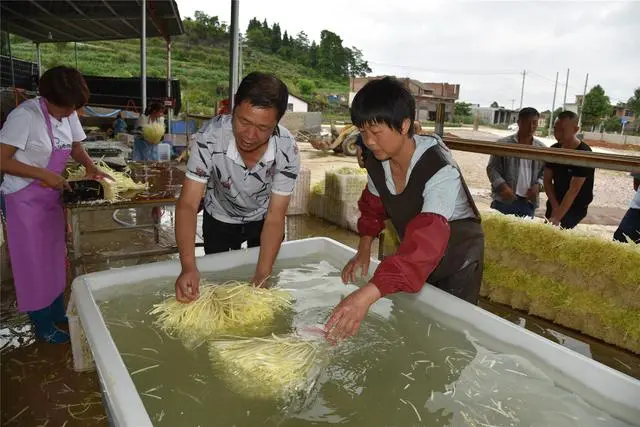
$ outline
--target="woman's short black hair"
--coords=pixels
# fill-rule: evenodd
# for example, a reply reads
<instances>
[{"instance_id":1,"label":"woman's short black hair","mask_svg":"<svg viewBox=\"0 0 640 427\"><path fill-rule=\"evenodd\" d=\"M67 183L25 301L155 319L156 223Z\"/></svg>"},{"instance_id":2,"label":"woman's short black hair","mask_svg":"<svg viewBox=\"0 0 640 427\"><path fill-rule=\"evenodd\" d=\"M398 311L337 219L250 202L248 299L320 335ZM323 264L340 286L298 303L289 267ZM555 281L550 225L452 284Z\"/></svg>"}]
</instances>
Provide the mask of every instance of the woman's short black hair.
<instances>
[{"instance_id":1,"label":"woman's short black hair","mask_svg":"<svg viewBox=\"0 0 640 427\"><path fill-rule=\"evenodd\" d=\"M154 103L149 104L145 110L144 115L149 116L154 113L159 112L164 112L164 108L162 104L157 102L152 102Z\"/></svg>"},{"instance_id":2,"label":"woman's short black hair","mask_svg":"<svg viewBox=\"0 0 640 427\"><path fill-rule=\"evenodd\" d=\"M84 107L88 102L90 93L84 78L80 72L75 68L64 66L58 66L47 70L41 77L39 83L39 94L53 104L60 107L78 109Z\"/></svg>"},{"instance_id":3,"label":"woman's short black hair","mask_svg":"<svg viewBox=\"0 0 640 427\"><path fill-rule=\"evenodd\" d=\"M415 99L408 89L397 79L392 77L385 78L368 82L354 97L351 108L351 119L353 124L359 128L367 124L384 124L398 132L402 132L403 122L408 119L412 122L408 132L408 137L413 137L414 133L413 123L416 108Z\"/></svg>"},{"instance_id":4,"label":"woman's short black hair","mask_svg":"<svg viewBox=\"0 0 640 427\"><path fill-rule=\"evenodd\" d=\"M266 108L275 108L277 112L277 120L279 121L285 113L287 108L289 92L285 83L273 74L258 72L252 72L242 80L234 97L234 108L243 102L248 101L252 106Z\"/></svg>"}]
</instances>

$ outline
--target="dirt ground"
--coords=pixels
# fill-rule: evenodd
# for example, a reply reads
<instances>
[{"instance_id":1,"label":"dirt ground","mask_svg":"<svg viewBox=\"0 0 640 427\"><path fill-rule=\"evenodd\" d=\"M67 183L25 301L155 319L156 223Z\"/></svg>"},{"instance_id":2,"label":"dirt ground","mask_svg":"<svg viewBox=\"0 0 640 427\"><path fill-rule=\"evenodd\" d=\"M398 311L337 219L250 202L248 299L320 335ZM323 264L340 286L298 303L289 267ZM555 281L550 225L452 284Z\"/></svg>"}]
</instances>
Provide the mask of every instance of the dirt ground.
<instances>
[{"instance_id":1,"label":"dirt ground","mask_svg":"<svg viewBox=\"0 0 640 427\"><path fill-rule=\"evenodd\" d=\"M585 231L592 232L605 236L612 235L629 206L630 202L634 195L633 181L629 173L598 169L595 176L594 199L589 209L588 215L578 227ZM460 151L452 152L480 209L488 209L491 202L490 186L486 173L486 166L489 159L489 155ZM325 171L335 168L348 167L358 167L356 157L349 157L329 151L324 152L315 149L308 143L301 142L299 145L301 153L303 166L311 171L311 186L324 179ZM469 129L446 129L446 131L461 137L473 139L495 140L510 133L505 131L487 130L482 130L475 132ZM541 193L541 207L535 214L540 217L544 217L544 206L546 202L546 196ZM627 155L640 155L638 151L619 151Z\"/></svg>"}]
</instances>

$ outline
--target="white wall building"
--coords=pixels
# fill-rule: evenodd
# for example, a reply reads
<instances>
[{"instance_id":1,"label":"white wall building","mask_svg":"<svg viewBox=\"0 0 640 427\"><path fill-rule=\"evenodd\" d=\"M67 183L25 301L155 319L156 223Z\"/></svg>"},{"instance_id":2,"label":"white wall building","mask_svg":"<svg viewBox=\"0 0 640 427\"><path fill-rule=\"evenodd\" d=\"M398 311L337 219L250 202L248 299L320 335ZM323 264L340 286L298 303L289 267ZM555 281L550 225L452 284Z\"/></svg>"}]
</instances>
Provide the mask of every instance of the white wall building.
<instances>
[{"instance_id":1,"label":"white wall building","mask_svg":"<svg viewBox=\"0 0 640 427\"><path fill-rule=\"evenodd\" d=\"M305 101L301 99L290 94L288 98L288 102L287 109L288 112L308 112L308 103Z\"/></svg>"},{"instance_id":2,"label":"white wall building","mask_svg":"<svg viewBox=\"0 0 640 427\"><path fill-rule=\"evenodd\" d=\"M509 125L517 121L518 110L512 110L501 107L497 108L491 107L481 107L474 105L471 108L473 115L478 115L481 122L490 125Z\"/></svg>"}]
</instances>

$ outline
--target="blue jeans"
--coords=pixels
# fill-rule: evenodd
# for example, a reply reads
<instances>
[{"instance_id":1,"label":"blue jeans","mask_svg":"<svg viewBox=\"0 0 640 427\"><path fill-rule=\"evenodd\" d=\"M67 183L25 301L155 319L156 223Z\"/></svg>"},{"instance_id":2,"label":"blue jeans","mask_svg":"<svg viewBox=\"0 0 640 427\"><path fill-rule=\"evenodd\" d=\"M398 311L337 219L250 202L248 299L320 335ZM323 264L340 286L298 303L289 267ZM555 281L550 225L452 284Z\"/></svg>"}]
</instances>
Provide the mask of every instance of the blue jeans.
<instances>
[{"instance_id":1,"label":"blue jeans","mask_svg":"<svg viewBox=\"0 0 640 427\"><path fill-rule=\"evenodd\" d=\"M497 210L502 213L506 215L513 215L521 217L528 217L533 218L535 213L535 206L525 198L519 197L511 203L506 203L498 200L494 200L491 204L490 207Z\"/></svg>"},{"instance_id":2,"label":"blue jeans","mask_svg":"<svg viewBox=\"0 0 640 427\"><path fill-rule=\"evenodd\" d=\"M627 237L636 243L640 244L640 209L629 209L624 216L614 234L614 240L626 243L628 242Z\"/></svg>"},{"instance_id":3,"label":"blue jeans","mask_svg":"<svg viewBox=\"0 0 640 427\"><path fill-rule=\"evenodd\" d=\"M136 138L134 141L134 145L132 155L132 161L158 161L158 152L157 145L147 143L147 142L140 138Z\"/></svg>"}]
</instances>

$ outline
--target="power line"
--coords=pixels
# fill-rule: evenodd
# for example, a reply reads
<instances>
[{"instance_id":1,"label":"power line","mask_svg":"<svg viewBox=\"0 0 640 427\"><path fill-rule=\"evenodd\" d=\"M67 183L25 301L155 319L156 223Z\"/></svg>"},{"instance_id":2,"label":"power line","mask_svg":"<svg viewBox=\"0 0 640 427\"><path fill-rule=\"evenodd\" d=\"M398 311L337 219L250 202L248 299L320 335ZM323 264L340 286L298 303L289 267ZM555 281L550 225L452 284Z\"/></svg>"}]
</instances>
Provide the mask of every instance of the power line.
<instances>
[{"instance_id":1,"label":"power line","mask_svg":"<svg viewBox=\"0 0 640 427\"><path fill-rule=\"evenodd\" d=\"M551 83L555 83L555 80L548 78L547 77L533 71L529 70L529 72L534 78L538 78L547 81ZM563 83L559 82L558 85L561 87L568 87L578 91L582 90L582 89L576 86L570 85L565 84L567 83Z\"/></svg>"},{"instance_id":2,"label":"power line","mask_svg":"<svg viewBox=\"0 0 640 427\"><path fill-rule=\"evenodd\" d=\"M458 74L475 75L512 75L521 74L521 71L509 70L465 70L443 69L436 69L426 68L408 65L394 64L372 61L368 61L369 64L383 66L393 67L398 68L411 69L420 71L440 73Z\"/></svg>"}]
</instances>

